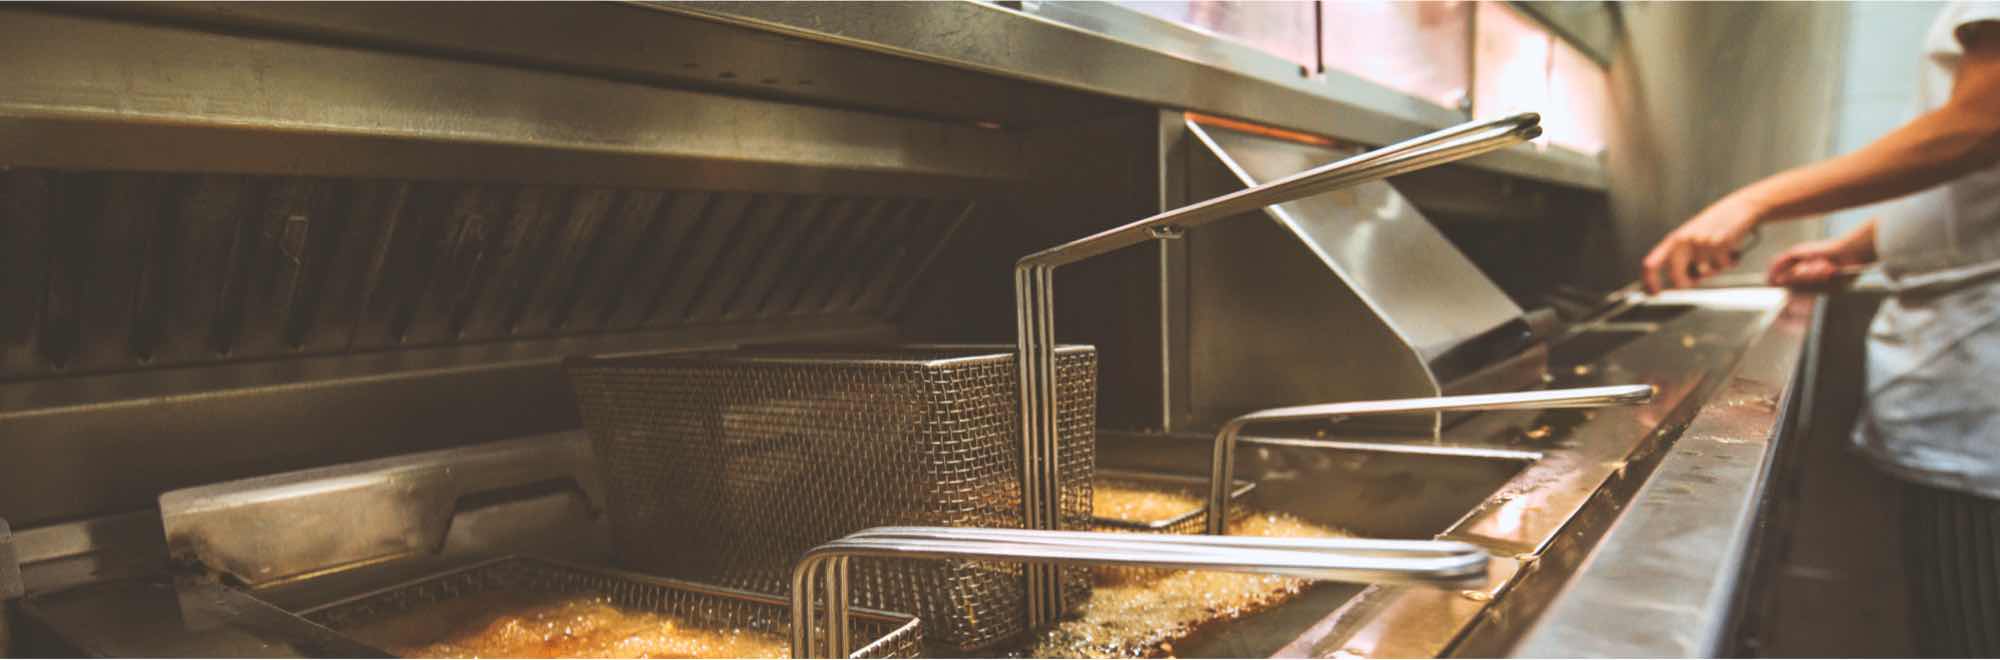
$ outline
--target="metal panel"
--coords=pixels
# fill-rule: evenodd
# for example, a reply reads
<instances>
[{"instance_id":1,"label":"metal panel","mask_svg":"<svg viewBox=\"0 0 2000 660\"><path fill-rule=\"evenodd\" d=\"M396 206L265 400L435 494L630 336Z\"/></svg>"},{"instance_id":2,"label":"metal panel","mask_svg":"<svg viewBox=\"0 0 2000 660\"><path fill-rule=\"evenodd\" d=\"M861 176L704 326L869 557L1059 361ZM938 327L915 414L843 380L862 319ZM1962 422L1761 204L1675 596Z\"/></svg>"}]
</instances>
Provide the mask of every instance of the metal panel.
<instances>
[{"instance_id":1,"label":"metal panel","mask_svg":"<svg viewBox=\"0 0 2000 660\"><path fill-rule=\"evenodd\" d=\"M1421 213L1388 184L1379 182L1266 209L1274 223L1245 218L1227 226L1195 230L1187 239L1186 385L1188 401L1182 422L1199 429L1254 408L1359 399L1433 396L1446 391L1499 391L1537 385L1546 355L1529 347L1521 310L1440 234ZM1343 156L1340 151L1187 122L1185 129L1202 153L1190 161L1190 191L1217 194L1285 176ZM1369 422L1396 427L1419 423L1415 418Z\"/></svg>"},{"instance_id":2,"label":"metal panel","mask_svg":"<svg viewBox=\"0 0 2000 660\"><path fill-rule=\"evenodd\" d=\"M887 340L892 326L878 319L850 316L819 317L618 334L575 336L226 363L175 369L154 369L0 384L0 470L0 516L18 525L33 526L147 508L165 490L277 472L574 428L580 423L557 365L561 355L618 354L732 346L747 342Z\"/></svg>"},{"instance_id":3,"label":"metal panel","mask_svg":"<svg viewBox=\"0 0 2000 660\"><path fill-rule=\"evenodd\" d=\"M1472 338L1521 317L1523 311L1458 251L1413 205L1386 183L1374 183L1281 205L1268 210L1276 220L1298 236L1339 280L1352 287L1383 322L1430 361ZM1260 137L1217 127L1190 126L1189 130L1214 148L1245 185L1274 180L1349 155L1340 151Z\"/></svg>"},{"instance_id":4,"label":"metal panel","mask_svg":"<svg viewBox=\"0 0 2000 660\"><path fill-rule=\"evenodd\" d=\"M1021 177L1021 156L1007 133L970 125L682 91L492 65L51 14L8 7L0 17L0 82L9 92L0 104L0 165L99 170L162 170L652 186L664 181L698 189L889 192L930 196L967 195L979 182Z\"/></svg>"},{"instance_id":5,"label":"metal panel","mask_svg":"<svg viewBox=\"0 0 2000 660\"><path fill-rule=\"evenodd\" d=\"M898 3L678 2L651 5L802 38L948 64L975 72L992 73L1164 107L1232 117L1370 144L1384 144L1464 121L1460 113L1335 70L1303 77L1299 66L1278 56L1104 2L1024 2L1020 13L994 4L967 2ZM1472 166L1589 188L1605 187L1600 165L1578 153L1518 147L1467 162Z\"/></svg>"},{"instance_id":6,"label":"metal panel","mask_svg":"<svg viewBox=\"0 0 2000 660\"><path fill-rule=\"evenodd\" d=\"M755 96L842 107L879 109L904 114L990 121L1008 125L1061 123L1112 111L1124 105L1091 93L1063 90L997 76L972 74L927 62L856 49L839 48L624 2L495 4L472 13L456 2L384 3L312 2L277 3L195 2L76 5L58 9L159 18L228 30L308 37L313 40L387 45L465 58Z\"/></svg>"},{"instance_id":7,"label":"metal panel","mask_svg":"<svg viewBox=\"0 0 2000 660\"><path fill-rule=\"evenodd\" d=\"M574 483L599 511L605 497L593 465L587 433L567 432L258 477L167 492L158 499L169 551L174 557L255 585L366 561L438 551L443 544L460 499L484 493L562 480Z\"/></svg>"}]
</instances>

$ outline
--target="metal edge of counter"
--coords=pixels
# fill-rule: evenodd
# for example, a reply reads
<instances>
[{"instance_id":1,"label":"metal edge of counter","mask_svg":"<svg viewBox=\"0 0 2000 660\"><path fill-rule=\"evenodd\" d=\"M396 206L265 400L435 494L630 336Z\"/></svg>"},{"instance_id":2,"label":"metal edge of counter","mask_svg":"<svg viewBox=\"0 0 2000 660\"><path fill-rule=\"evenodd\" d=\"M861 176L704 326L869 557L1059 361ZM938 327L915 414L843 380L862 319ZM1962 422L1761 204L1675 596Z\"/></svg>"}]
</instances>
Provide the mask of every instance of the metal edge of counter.
<instances>
[{"instance_id":1,"label":"metal edge of counter","mask_svg":"<svg viewBox=\"0 0 2000 660\"><path fill-rule=\"evenodd\" d=\"M842 45L959 68L1112 96L1152 105L1226 116L1368 144L1386 144L1463 121L1462 114L1335 70L1306 75L1297 64L1238 43L1105 3L1052 4L1026 11L970 0L925 3L639 2L635 4L830 44ZM1599 160L1566 149L1519 146L1467 161L1469 166L1594 190L1606 189L1607 177ZM910 29L918 25L953 25L953 30Z\"/></svg>"},{"instance_id":2,"label":"metal edge of counter","mask_svg":"<svg viewBox=\"0 0 2000 660\"><path fill-rule=\"evenodd\" d=\"M1618 519L1511 652L1516 657L1712 657L1725 652L1745 561L1752 555L1764 499L1773 478L1772 461L1783 446L1805 392L1799 372L1808 345L1810 320L1819 301L1811 297L1793 295L1713 396L1701 408Z\"/></svg>"}]
</instances>

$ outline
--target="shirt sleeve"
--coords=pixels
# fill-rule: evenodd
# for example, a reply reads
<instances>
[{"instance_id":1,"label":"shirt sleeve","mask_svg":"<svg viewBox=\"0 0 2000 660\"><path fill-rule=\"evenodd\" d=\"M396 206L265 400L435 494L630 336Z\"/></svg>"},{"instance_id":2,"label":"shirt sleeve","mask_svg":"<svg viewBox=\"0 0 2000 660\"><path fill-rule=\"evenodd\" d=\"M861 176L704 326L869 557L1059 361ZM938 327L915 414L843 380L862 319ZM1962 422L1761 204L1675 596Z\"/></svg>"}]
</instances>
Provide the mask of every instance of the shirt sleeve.
<instances>
[{"instance_id":1,"label":"shirt sleeve","mask_svg":"<svg viewBox=\"0 0 2000 660\"><path fill-rule=\"evenodd\" d=\"M1973 25L1984 22L2000 22L2000 2L1978 1L1976 2L1956 2L1946 10L1952 12L1950 33L1953 37L1949 45L1956 54L1963 54L1963 41L1966 36L1966 30Z\"/></svg>"}]
</instances>

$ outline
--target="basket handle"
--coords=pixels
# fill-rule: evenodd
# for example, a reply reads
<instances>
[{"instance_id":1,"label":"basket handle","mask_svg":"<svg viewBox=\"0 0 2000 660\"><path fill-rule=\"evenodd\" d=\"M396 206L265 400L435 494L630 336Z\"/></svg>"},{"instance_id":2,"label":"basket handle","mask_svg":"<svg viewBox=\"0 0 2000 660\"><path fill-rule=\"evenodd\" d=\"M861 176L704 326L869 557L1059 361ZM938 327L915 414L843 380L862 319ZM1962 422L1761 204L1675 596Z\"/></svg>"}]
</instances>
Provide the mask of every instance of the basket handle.
<instances>
[{"instance_id":1,"label":"basket handle","mask_svg":"<svg viewBox=\"0 0 2000 660\"><path fill-rule=\"evenodd\" d=\"M1539 114L1523 113L1497 120L1470 122L1363 153L1289 176L1172 210L1025 256L1017 262L1015 272L1021 432L1023 443L1023 507L1026 528L1057 529L1060 500L1053 317L1053 269L1147 241L1180 237L1185 230L1263 207L1472 157L1539 137ZM1063 609L1057 574L1045 567L1030 564L1028 568L1028 620L1035 625L1048 622Z\"/></svg>"},{"instance_id":2,"label":"basket handle","mask_svg":"<svg viewBox=\"0 0 2000 660\"><path fill-rule=\"evenodd\" d=\"M1208 507L1207 534L1224 535L1229 505L1229 481L1234 472L1234 456L1238 435L1245 426L1257 423L1338 419L1352 416L1463 411L1571 408L1584 408L1645 403L1655 397L1656 389L1651 385L1618 385L1597 387L1334 403L1266 409L1236 417L1223 425L1216 436L1212 458Z\"/></svg>"},{"instance_id":3,"label":"basket handle","mask_svg":"<svg viewBox=\"0 0 2000 660\"><path fill-rule=\"evenodd\" d=\"M1283 575L1303 578L1376 583L1460 584L1485 577L1488 554L1478 546L1462 542L1377 540L1191 536L1071 531L932 527L880 527L859 532L809 550L794 569L792 595L792 657L848 657L852 648L849 590L849 560L854 557L974 560L1201 570ZM826 608L824 644L817 640L815 602L823 600ZM818 583L826 587L823 595L813 590Z\"/></svg>"}]
</instances>

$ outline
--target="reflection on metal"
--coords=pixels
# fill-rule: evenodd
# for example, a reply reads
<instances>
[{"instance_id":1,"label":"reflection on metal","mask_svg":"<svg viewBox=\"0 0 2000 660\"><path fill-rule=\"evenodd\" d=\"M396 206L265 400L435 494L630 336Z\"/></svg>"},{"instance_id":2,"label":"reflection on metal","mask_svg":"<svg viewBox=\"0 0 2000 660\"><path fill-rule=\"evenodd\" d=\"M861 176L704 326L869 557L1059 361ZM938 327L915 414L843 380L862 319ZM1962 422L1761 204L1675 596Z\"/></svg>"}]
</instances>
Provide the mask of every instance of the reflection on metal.
<instances>
[{"instance_id":1,"label":"reflection on metal","mask_svg":"<svg viewBox=\"0 0 2000 660\"><path fill-rule=\"evenodd\" d=\"M1319 66L1318 37L1315 30L1317 3L1295 2L1230 2L1226 0L1115 0L1109 4L1183 25L1204 37L1221 36L1282 58L1299 66L1302 73L1314 72ZM1062 2L1053 4L1076 5L1086 3ZM1043 10L1042 3L1036 3L1035 10Z\"/></svg>"},{"instance_id":2,"label":"reflection on metal","mask_svg":"<svg viewBox=\"0 0 2000 660\"><path fill-rule=\"evenodd\" d=\"M1652 385L1621 385L1604 387L1377 401L1344 402L1263 410L1238 417L1227 422L1216 436L1210 474L1209 510L1215 513L1208 518L1207 534L1225 534L1231 500L1228 485L1234 472L1238 433L1248 425L1277 422L1336 419L1354 416L1431 412L1587 408L1646 403L1657 393Z\"/></svg>"},{"instance_id":3,"label":"reflection on metal","mask_svg":"<svg viewBox=\"0 0 2000 660\"><path fill-rule=\"evenodd\" d=\"M569 432L274 475L168 492L158 498L170 552L177 558L255 585L362 562L440 550L461 500L469 497L552 483L573 484L601 511L603 496L585 433Z\"/></svg>"},{"instance_id":4,"label":"reflection on metal","mask_svg":"<svg viewBox=\"0 0 2000 660\"><path fill-rule=\"evenodd\" d=\"M1237 118L1369 144L1387 144L1414 133L1446 127L1464 120L1464 114L1336 70L1302 78L1297 65L1277 56L1112 4L1101 2L1025 2L1019 12L988 3L964 2L897 3L685 2L648 5L801 38L880 52L1170 108ZM1469 166L1599 190L1606 185L1598 163L1570 151L1504 150ZM939 25L955 26L950 30L930 29Z\"/></svg>"},{"instance_id":5,"label":"reflection on metal","mask_svg":"<svg viewBox=\"0 0 2000 660\"><path fill-rule=\"evenodd\" d=\"M704 189L876 193L915 185L933 195L967 193L971 183L1020 173L1019 154L1005 133L968 125L686 91L515 68L293 41L222 34L8 8L0 13L0 82L9 91L0 104L0 143L7 165L72 169L204 171L641 186L673 185Z\"/></svg>"},{"instance_id":6,"label":"reflection on metal","mask_svg":"<svg viewBox=\"0 0 2000 660\"><path fill-rule=\"evenodd\" d=\"M1524 114L1492 121L1466 123L1162 213L1022 257L1015 267L1015 292L1023 447L1025 528L1050 530L1060 525L1061 461L1054 330L1053 280L1056 268L1146 242L1179 237L1187 230L1242 213L1479 155L1534 138L1539 132L1536 115ZM1029 624L1033 626L1052 621L1055 613L1065 610L1057 573L1045 566L1029 564Z\"/></svg>"},{"instance_id":7,"label":"reflection on metal","mask_svg":"<svg viewBox=\"0 0 2000 660\"><path fill-rule=\"evenodd\" d=\"M392 656L301 618L229 586L206 580L174 580L165 576L111 581L31 596L20 601L22 613L53 633L62 643L75 647L70 653L88 657L387 658Z\"/></svg>"},{"instance_id":8,"label":"reflection on metal","mask_svg":"<svg viewBox=\"0 0 2000 660\"><path fill-rule=\"evenodd\" d=\"M1190 341L1193 360L1190 413L1194 427L1211 428L1247 409L1320 402L1519 389L1537 383L1545 357L1531 349L1534 339L1519 308L1388 183L1372 181L1335 194L1313 196L1264 209L1276 223L1264 227L1243 223L1196 233L1191 237ZM1187 126L1239 186L1251 186L1289 176L1342 152L1190 122ZM1434 428L1440 416L1427 414L1425 424Z\"/></svg>"},{"instance_id":9,"label":"reflection on metal","mask_svg":"<svg viewBox=\"0 0 2000 660\"><path fill-rule=\"evenodd\" d=\"M1773 476L1770 465L1790 429L1800 391L1795 377L1814 301L1802 297L1781 306L1768 331L1753 344L1708 405L1693 418L1619 520L1512 653L1526 657L1711 657L1727 654L1734 596L1753 538L1761 525L1760 506Z\"/></svg>"}]
</instances>

